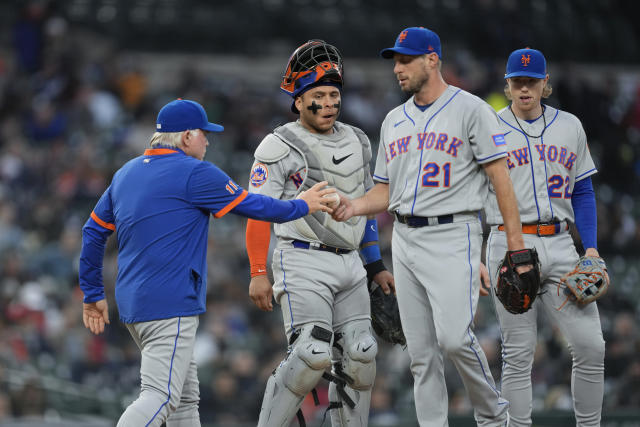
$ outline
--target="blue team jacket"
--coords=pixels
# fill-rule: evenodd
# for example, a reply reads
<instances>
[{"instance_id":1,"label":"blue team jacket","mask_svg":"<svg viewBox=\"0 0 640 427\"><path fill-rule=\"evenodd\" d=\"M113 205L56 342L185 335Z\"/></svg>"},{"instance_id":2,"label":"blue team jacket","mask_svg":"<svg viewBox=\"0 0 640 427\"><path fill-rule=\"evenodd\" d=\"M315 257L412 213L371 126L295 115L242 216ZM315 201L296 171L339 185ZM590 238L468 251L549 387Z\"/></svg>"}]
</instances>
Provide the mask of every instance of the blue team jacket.
<instances>
[{"instance_id":1,"label":"blue team jacket","mask_svg":"<svg viewBox=\"0 0 640 427\"><path fill-rule=\"evenodd\" d=\"M103 299L102 264L106 240L114 230L118 235L118 271L115 294L121 320L126 323L132 323L173 317L197 315L205 311L207 267L206 261L209 215L219 218L231 211L252 218L278 222L296 219L308 213L308 207L303 200L282 201L252 194L244 190L213 164L190 157L177 149L159 148L144 151L144 155L127 162L114 176L111 184L101 197L83 228L83 245L80 261L79 282L87 303Z\"/></svg>"}]
</instances>

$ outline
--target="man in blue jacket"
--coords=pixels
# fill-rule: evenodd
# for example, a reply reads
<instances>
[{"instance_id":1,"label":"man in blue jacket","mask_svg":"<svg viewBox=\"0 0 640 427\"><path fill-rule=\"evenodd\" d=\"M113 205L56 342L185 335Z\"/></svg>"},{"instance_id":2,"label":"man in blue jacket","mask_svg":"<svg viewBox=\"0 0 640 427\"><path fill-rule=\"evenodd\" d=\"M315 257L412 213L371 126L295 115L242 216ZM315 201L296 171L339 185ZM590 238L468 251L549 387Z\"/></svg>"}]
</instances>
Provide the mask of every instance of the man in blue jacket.
<instances>
[{"instance_id":1,"label":"man in blue jacket","mask_svg":"<svg viewBox=\"0 0 640 427\"><path fill-rule=\"evenodd\" d=\"M194 101L178 99L164 106L158 114L156 130L150 141L151 148L142 155L131 160L116 172L110 185L101 197L83 228L83 243L80 261L79 282L84 295L83 324L95 334L101 333L109 322L108 311L102 280L102 266L106 239L116 230L118 241L118 272L115 294L120 316L141 351L141 392L139 398L128 407L119 420L117 427L159 426L166 421L168 427L200 426L198 409L199 387L193 349L199 314L205 312L207 268L206 261L209 215L219 218L230 212L250 218L279 223L297 219L318 210L332 212L327 204L331 199L322 197L336 190L323 188L327 182L318 183L295 200L279 200L247 192L216 166L203 160L208 145L207 136L208 132L221 132L224 127L209 122L203 107Z\"/></svg>"}]
</instances>

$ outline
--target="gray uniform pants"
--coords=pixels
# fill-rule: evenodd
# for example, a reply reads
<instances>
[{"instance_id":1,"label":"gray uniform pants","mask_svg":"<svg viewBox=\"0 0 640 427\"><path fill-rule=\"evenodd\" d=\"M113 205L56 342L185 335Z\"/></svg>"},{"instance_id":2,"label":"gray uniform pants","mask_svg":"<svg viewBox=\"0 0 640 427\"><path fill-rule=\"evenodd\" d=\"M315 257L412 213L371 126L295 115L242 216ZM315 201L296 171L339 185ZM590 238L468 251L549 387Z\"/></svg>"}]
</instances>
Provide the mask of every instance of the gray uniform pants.
<instances>
[{"instance_id":1,"label":"gray uniform pants","mask_svg":"<svg viewBox=\"0 0 640 427\"><path fill-rule=\"evenodd\" d=\"M532 387L531 374L537 340L537 317L542 314L558 328L566 339L572 356L571 387L577 426L600 426L604 386L604 362L605 346L596 302L583 307L567 300L563 287L559 284L561 277L575 267L578 256L569 233L565 232L554 236L541 237L524 233L525 247L536 247L541 265L542 293L533 303L531 310L523 314L515 315L507 312L493 292L502 336L502 347L503 366L501 391L510 404L511 426L532 426ZM487 254L488 266L493 287L496 283L498 266L507 249L505 232L492 230L488 241Z\"/></svg>"},{"instance_id":2,"label":"gray uniform pants","mask_svg":"<svg viewBox=\"0 0 640 427\"><path fill-rule=\"evenodd\" d=\"M348 323L360 320L370 320L370 309L368 292L366 284L366 273L356 250L342 256L323 251L289 248L285 242L274 253L272 266L274 274L274 299L281 305L285 330L288 340L296 328L306 324L315 324L335 332Z\"/></svg>"},{"instance_id":3,"label":"gray uniform pants","mask_svg":"<svg viewBox=\"0 0 640 427\"><path fill-rule=\"evenodd\" d=\"M398 222L394 224L392 247L394 273L399 309L411 362L411 369L414 379L415 406L420 426L448 426L448 403L444 372L443 356L447 356L454 364L463 382L473 406L476 422L481 426L504 426L507 422L508 403L501 398L492 378L486 357L472 329L473 320L479 296L479 267L482 244L481 227L478 221L411 228Z\"/></svg>"},{"instance_id":4,"label":"gray uniform pants","mask_svg":"<svg viewBox=\"0 0 640 427\"><path fill-rule=\"evenodd\" d=\"M160 426L166 421L166 427L200 427L198 407L199 401L199 386L196 363L193 358L193 350L196 332L199 320L197 316L157 320L126 325L134 340L141 351L141 392L139 398L129 405L119 420L117 427L135 427Z\"/></svg>"}]
</instances>

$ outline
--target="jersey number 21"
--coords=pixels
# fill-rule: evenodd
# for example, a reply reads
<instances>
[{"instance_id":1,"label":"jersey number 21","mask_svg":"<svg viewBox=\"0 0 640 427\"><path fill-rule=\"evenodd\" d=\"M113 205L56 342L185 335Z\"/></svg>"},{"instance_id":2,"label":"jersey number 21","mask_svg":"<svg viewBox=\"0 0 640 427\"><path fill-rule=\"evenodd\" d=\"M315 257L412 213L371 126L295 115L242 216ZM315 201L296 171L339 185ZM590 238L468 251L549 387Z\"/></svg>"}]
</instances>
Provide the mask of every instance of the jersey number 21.
<instances>
[{"instance_id":1,"label":"jersey number 21","mask_svg":"<svg viewBox=\"0 0 640 427\"><path fill-rule=\"evenodd\" d=\"M443 187L450 187L450 175L451 163L449 162L445 163L441 168L436 162L430 162L425 165L423 169L424 173L422 176L422 187L439 187L441 182ZM442 168L443 173L442 177L438 177Z\"/></svg>"}]
</instances>

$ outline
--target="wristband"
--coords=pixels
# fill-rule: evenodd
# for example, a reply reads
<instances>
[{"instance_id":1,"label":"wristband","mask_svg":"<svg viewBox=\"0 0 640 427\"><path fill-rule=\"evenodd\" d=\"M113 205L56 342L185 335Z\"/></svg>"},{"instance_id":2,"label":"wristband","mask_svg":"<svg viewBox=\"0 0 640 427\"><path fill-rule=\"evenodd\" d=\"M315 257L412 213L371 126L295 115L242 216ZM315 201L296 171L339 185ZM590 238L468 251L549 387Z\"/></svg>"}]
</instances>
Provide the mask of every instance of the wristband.
<instances>
[{"instance_id":1,"label":"wristband","mask_svg":"<svg viewBox=\"0 0 640 427\"><path fill-rule=\"evenodd\" d=\"M386 268L381 258L378 260L364 265L367 275L368 282L372 281L374 276L380 272L386 270Z\"/></svg>"},{"instance_id":2,"label":"wristband","mask_svg":"<svg viewBox=\"0 0 640 427\"><path fill-rule=\"evenodd\" d=\"M259 265L251 265L250 268L250 274L251 278L262 275L266 275L267 274L267 270L266 265L262 265L258 264Z\"/></svg>"},{"instance_id":3,"label":"wristband","mask_svg":"<svg viewBox=\"0 0 640 427\"><path fill-rule=\"evenodd\" d=\"M361 242L360 248L360 252L364 260L364 265L370 264L381 259L381 254L378 242L377 220L371 219L366 222L364 235Z\"/></svg>"}]
</instances>

